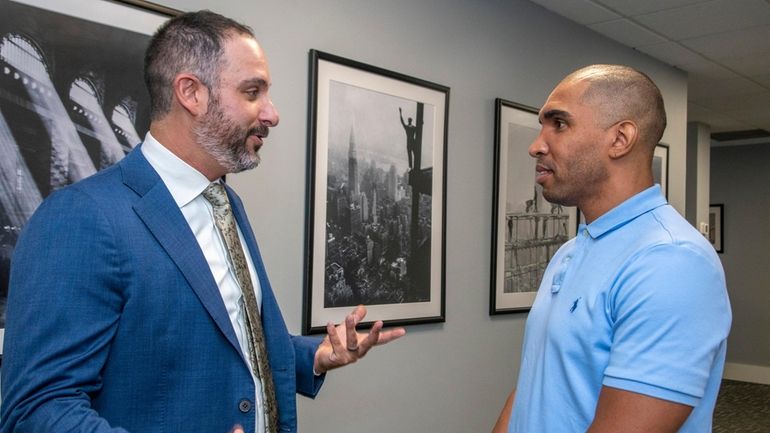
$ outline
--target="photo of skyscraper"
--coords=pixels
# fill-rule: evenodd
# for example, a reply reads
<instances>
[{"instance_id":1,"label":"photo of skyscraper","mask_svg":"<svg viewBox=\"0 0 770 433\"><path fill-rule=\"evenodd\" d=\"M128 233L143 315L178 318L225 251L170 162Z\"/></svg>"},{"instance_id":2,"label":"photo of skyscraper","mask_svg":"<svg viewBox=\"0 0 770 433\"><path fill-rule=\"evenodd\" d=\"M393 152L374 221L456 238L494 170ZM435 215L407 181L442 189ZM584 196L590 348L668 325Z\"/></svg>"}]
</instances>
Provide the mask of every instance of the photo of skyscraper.
<instances>
[{"instance_id":1,"label":"photo of skyscraper","mask_svg":"<svg viewBox=\"0 0 770 433\"><path fill-rule=\"evenodd\" d=\"M337 307L361 304L389 304L430 300L430 272L432 192L432 133L435 111L433 106L333 81L330 88L330 119L326 203L326 245L324 307Z\"/></svg>"}]
</instances>

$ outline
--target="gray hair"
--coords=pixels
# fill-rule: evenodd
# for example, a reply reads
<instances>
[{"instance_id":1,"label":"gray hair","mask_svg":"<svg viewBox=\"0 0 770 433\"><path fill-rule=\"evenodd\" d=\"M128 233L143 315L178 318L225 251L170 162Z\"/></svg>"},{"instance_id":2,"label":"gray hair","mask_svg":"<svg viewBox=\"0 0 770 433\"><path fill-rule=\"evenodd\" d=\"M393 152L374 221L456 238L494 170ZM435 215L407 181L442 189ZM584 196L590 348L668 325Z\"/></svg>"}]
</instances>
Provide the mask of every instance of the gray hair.
<instances>
[{"instance_id":1,"label":"gray hair","mask_svg":"<svg viewBox=\"0 0 770 433\"><path fill-rule=\"evenodd\" d=\"M245 35L255 37L252 29L231 19L207 10L186 13L173 18L162 25L153 36L145 53L144 66L144 78L150 96L152 120L158 120L170 111L173 92L172 83L177 74L185 72L195 75L200 81L210 89L218 83L225 41L235 35Z\"/></svg>"}]
</instances>

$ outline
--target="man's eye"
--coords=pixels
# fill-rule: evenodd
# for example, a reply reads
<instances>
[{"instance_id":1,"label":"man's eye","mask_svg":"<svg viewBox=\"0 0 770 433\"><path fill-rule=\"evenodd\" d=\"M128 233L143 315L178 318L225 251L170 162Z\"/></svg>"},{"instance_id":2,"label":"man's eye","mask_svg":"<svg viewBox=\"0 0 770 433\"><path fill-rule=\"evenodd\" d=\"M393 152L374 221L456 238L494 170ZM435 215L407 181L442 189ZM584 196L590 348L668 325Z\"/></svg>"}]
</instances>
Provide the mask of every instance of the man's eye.
<instances>
[{"instance_id":1,"label":"man's eye","mask_svg":"<svg viewBox=\"0 0 770 433\"><path fill-rule=\"evenodd\" d=\"M561 129L565 127L567 123L562 120L558 119L554 119L554 125L556 128L557 129Z\"/></svg>"}]
</instances>

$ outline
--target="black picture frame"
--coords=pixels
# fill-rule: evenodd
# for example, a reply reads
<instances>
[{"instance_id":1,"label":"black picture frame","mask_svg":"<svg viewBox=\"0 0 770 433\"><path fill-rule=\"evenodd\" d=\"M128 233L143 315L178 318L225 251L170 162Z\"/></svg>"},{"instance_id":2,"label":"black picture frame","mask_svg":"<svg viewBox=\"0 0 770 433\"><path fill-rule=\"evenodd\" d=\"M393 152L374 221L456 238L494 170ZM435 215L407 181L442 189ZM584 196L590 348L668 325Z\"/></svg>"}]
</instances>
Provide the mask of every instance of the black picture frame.
<instances>
[{"instance_id":1,"label":"black picture frame","mask_svg":"<svg viewBox=\"0 0 770 433\"><path fill-rule=\"evenodd\" d=\"M136 7L136 8L155 13L169 17L180 15L182 11L172 8L153 2L145 0L111 0L113 1Z\"/></svg>"},{"instance_id":2,"label":"black picture frame","mask_svg":"<svg viewBox=\"0 0 770 433\"><path fill-rule=\"evenodd\" d=\"M540 186L534 182L536 160L528 155L528 148L539 132L538 109L498 97L495 102L493 193L491 267L489 315L495 315L529 311L533 303L544 271L548 262L559 247L576 233L577 209L553 205L544 199Z\"/></svg>"},{"instance_id":3,"label":"black picture frame","mask_svg":"<svg viewBox=\"0 0 770 433\"><path fill-rule=\"evenodd\" d=\"M709 209L709 230L708 239L714 247L717 253L724 253L724 204L710 204Z\"/></svg>"},{"instance_id":4,"label":"black picture frame","mask_svg":"<svg viewBox=\"0 0 770 433\"><path fill-rule=\"evenodd\" d=\"M84 9L83 3L70 0L0 0L0 135L0 148L4 154L0 168L0 250L2 254L0 280L0 352L4 333L10 259L20 231L42 200L54 190L83 178L116 162L141 140L149 126L149 102L142 76L144 50L151 34L162 22L179 11L149 2L137 0L110 1L94 0Z\"/></svg>"},{"instance_id":5,"label":"black picture frame","mask_svg":"<svg viewBox=\"0 0 770 433\"><path fill-rule=\"evenodd\" d=\"M387 326L445 321L445 240L447 135L450 88L445 86L317 50L310 50L307 213L306 218L306 267L303 303L303 334L324 333L327 321L337 323L358 304L367 305L368 313L364 327L382 319Z\"/></svg>"}]
</instances>

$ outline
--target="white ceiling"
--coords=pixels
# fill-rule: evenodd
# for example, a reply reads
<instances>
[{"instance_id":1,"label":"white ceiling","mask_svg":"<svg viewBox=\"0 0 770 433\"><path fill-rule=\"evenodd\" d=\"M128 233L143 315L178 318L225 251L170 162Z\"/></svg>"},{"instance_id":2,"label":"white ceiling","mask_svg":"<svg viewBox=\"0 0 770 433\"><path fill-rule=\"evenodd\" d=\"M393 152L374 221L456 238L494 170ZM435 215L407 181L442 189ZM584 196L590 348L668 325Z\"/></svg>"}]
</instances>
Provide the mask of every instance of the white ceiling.
<instances>
[{"instance_id":1,"label":"white ceiling","mask_svg":"<svg viewBox=\"0 0 770 433\"><path fill-rule=\"evenodd\" d=\"M688 73L688 121L698 121L711 126L712 137L749 142L767 142L770 135L770 0L530 0L541 6L619 42L685 71ZM760 137L763 133L766 138L752 138L752 134Z\"/></svg>"}]
</instances>

